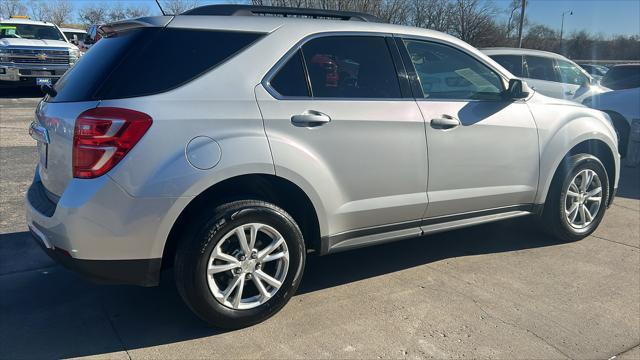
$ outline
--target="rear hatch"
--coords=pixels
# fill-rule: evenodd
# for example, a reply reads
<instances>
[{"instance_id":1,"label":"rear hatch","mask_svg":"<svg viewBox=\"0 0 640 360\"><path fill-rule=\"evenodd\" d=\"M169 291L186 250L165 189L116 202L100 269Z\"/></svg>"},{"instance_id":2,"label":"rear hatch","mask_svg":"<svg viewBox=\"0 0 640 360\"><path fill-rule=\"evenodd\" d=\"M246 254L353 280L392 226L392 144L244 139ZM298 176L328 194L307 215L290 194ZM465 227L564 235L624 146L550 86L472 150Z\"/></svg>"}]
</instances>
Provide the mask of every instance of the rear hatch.
<instances>
[{"instance_id":1,"label":"rear hatch","mask_svg":"<svg viewBox=\"0 0 640 360\"><path fill-rule=\"evenodd\" d=\"M55 85L56 96L47 95L39 105L36 111L36 121L47 130L49 143L38 142L39 166L39 174L42 182L48 193L54 197L60 197L73 176L72 160L74 129L76 120L80 114L99 105L99 90L110 83L111 74L118 66L121 61L132 49L144 43L144 38L162 29L157 25L164 26L172 17L165 17L164 23L150 22L137 22L130 25L130 29L117 36L106 38L100 42L82 57Z\"/></svg>"},{"instance_id":2,"label":"rear hatch","mask_svg":"<svg viewBox=\"0 0 640 360\"><path fill-rule=\"evenodd\" d=\"M153 17L115 23L102 27L104 35L81 59L78 63L63 76L54 87L56 96L46 96L37 112L38 122L49 131L50 144L39 146L41 159L40 174L44 187L55 196L61 196L70 180L74 177L73 168L74 131L79 115L92 108L99 108L89 113L114 114L113 101L109 101L112 111L100 106L100 100L121 99L154 95L175 89L211 70L265 35L257 32L216 30L201 30L188 28L166 27L172 17ZM145 118L146 114L139 113L131 115L138 118ZM79 178L96 177L80 173ZM80 127L86 130L84 116ZM124 124L118 135L127 130ZM115 109L116 113L122 114L122 109Z\"/></svg>"}]
</instances>

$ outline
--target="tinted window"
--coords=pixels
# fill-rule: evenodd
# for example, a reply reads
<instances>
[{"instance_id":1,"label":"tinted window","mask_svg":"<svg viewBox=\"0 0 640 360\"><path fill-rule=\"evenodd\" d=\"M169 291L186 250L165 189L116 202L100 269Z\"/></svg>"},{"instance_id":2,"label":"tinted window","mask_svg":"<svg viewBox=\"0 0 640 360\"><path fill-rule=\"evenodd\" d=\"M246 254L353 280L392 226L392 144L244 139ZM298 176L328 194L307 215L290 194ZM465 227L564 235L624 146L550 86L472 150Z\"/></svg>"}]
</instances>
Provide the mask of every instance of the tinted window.
<instances>
[{"instance_id":1,"label":"tinted window","mask_svg":"<svg viewBox=\"0 0 640 360\"><path fill-rule=\"evenodd\" d=\"M101 39L56 85L57 95L52 101L82 101L92 99L108 99L132 97L154 94L170 90L184 84L216 66L259 38L261 34L232 32L161 28L148 28L130 31L111 37Z\"/></svg>"},{"instance_id":2,"label":"tinted window","mask_svg":"<svg viewBox=\"0 0 640 360\"><path fill-rule=\"evenodd\" d=\"M280 94L286 96L298 96L305 97L309 96L305 72L303 66L303 60L300 51L297 51L280 69L270 81L270 86Z\"/></svg>"},{"instance_id":3,"label":"tinted window","mask_svg":"<svg viewBox=\"0 0 640 360\"><path fill-rule=\"evenodd\" d=\"M58 93L55 98L47 97L47 101L58 102L84 101L91 100L97 88L108 75L111 70L117 66L118 62L134 44L139 44L145 37L156 34L159 29L145 29L126 32L115 37L105 38L94 45L90 51L86 52L74 66L69 70L65 74L54 86Z\"/></svg>"},{"instance_id":4,"label":"tinted window","mask_svg":"<svg viewBox=\"0 0 640 360\"><path fill-rule=\"evenodd\" d=\"M601 84L606 87L616 90L640 87L640 66L615 66L607 72L601 81Z\"/></svg>"},{"instance_id":5,"label":"tinted window","mask_svg":"<svg viewBox=\"0 0 640 360\"><path fill-rule=\"evenodd\" d=\"M525 59L527 68L528 78L551 81L559 81L555 68L554 60L550 58L534 56L525 56Z\"/></svg>"},{"instance_id":6,"label":"tinted window","mask_svg":"<svg viewBox=\"0 0 640 360\"><path fill-rule=\"evenodd\" d=\"M166 28L142 44L136 44L120 65L111 75L97 93L97 97L101 99L122 98L152 94L166 91L179 86L191 80L224 61L259 38L260 34L241 32L208 31Z\"/></svg>"},{"instance_id":7,"label":"tinted window","mask_svg":"<svg viewBox=\"0 0 640 360\"><path fill-rule=\"evenodd\" d=\"M371 98L401 98L398 79L390 53L384 37L348 36L336 36L334 37L323 37L314 39L305 44L302 48L310 79L313 97Z\"/></svg>"},{"instance_id":8,"label":"tinted window","mask_svg":"<svg viewBox=\"0 0 640 360\"><path fill-rule=\"evenodd\" d=\"M436 99L500 99L503 86L501 78L489 68L472 57L460 51L448 46L435 43L413 40L405 40L406 47L413 63L422 87L425 98Z\"/></svg>"},{"instance_id":9,"label":"tinted window","mask_svg":"<svg viewBox=\"0 0 640 360\"><path fill-rule=\"evenodd\" d=\"M585 85L589 83L589 78L575 65L569 62L562 60L557 60L558 64L558 68L562 82L565 83L577 85Z\"/></svg>"},{"instance_id":10,"label":"tinted window","mask_svg":"<svg viewBox=\"0 0 640 360\"><path fill-rule=\"evenodd\" d=\"M490 57L497 62L511 73L516 76L521 77L523 76L523 60L522 56L510 55L495 55Z\"/></svg>"}]
</instances>

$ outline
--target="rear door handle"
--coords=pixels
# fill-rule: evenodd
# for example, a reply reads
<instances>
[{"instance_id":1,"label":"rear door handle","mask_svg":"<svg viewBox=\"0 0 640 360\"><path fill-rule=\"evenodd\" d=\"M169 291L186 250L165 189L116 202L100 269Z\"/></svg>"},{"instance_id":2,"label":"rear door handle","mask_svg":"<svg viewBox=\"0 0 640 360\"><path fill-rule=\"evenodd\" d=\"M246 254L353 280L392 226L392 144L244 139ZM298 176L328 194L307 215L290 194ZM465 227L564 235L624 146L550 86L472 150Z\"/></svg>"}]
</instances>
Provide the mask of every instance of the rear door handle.
<instances>
[{"instance_id":1,"label":"rear door handle","mask_svg":"<svg viewBox=\"0 0 640 360\"><path fill-rule=\"evenodd\" d=\"M439 129L449 129L454 128L460 125L461 124L459 120L451 116L447 115L442 115L442 117L432 119L430 123L432 128Z\"/></svg>"},{"instance_id":2,"label":"rear door handle","mask_svg":"<svg viewBox=\"0 0 640 360\"><path fill-rule=\"evenodd\" d=\"M323 113L316 111L312 110L308 110L298 115L293 115L291 118L291 122L294 126L301 127L316 127L324 125L330 122L331 118L327 115Z\"/></svg>"}]
</instances>

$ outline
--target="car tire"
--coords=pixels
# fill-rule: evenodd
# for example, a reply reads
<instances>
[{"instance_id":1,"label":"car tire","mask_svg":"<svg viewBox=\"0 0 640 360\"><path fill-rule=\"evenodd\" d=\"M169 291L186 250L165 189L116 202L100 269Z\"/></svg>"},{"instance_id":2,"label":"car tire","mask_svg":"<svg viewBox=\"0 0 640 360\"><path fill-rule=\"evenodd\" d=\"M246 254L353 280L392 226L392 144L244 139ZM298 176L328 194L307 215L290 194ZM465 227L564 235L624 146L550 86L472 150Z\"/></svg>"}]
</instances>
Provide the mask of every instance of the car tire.
<instances>
[{"instance_id":1,"label":"car tire","mask_svg":"<svg viewBox=\"0 0 640 360\"><path fill-rule=\"evenodd\" d=\"M242 328L264 321L280 310L294 294L300 284L305 264L306 251L303 236L297 224L287 212L273 204L256 200L239 200L216 206L211 213L203 214L189 224L176 249L175 262L175 280L179 292L190 309L203 320L216 327L228 329ZM241 234L245 234L245 248L242 244Z\"/></svg>"},{"instance_id":2,"label":"car tire","mask_svg":"<svg viewBox=\"0 0 640 360\"><path fill-rule=\"evenodd\" d=\"M544 226L549 233L558 239L565 242L577 241L591 234L603 219L609 199L609 179L605 168L598 158L589 154L579 154L567 158L563 161L555 175L545 203L542 219Z\"/></svg>"}]
</instances>

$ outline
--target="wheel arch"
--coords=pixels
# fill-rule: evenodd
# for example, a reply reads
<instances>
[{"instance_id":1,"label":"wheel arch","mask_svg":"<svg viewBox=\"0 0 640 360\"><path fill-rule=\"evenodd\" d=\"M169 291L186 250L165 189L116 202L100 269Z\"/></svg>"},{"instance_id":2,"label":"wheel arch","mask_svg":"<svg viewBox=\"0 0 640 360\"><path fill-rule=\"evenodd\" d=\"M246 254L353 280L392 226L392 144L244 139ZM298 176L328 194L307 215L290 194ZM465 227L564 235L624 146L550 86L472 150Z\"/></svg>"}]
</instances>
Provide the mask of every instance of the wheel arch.
<instances>
[{"instance_id":1,"label":"wheel arch","mask_svg":"<svg viewBox=\"0 0 640 360\"><path fill-rule=\"evenodd\" d=\"M318 251L320 247L321 224L322 218L317 215L322 212L321 205L313 202L310 196L297 184L288 179L274 175L261 173L234 176L216 183L207 188L189 202L180 213L173 225L166 240L162 254L162 268L170 267L173 263L176 247L180 239L180 235L184 228L195 213L227 201L250 198L269 202L282 208L289 213L300 227L304 237L307 248Z\"/></svg>"},{"instance_id":2,"label":"wheel arch","mask_svg":"<svg viewBox=\"0 0 640 360\"><path fill-rule=\"evenodd\" d=\"M611 195L616 187L618 176L618 162L615 154L610 145L600 139L591 138L579 142L573 146L558 159L552 175L547 177L547 183L543 191L538 194L538 201L542 199L541 203L545 201L550 188L556 180L559 173L567 163L565 160L574 155L583 153L592 155L599 159L603 164L607 173L608 180L609 200L611 200Z\"/></svg>"}]
</instances>

